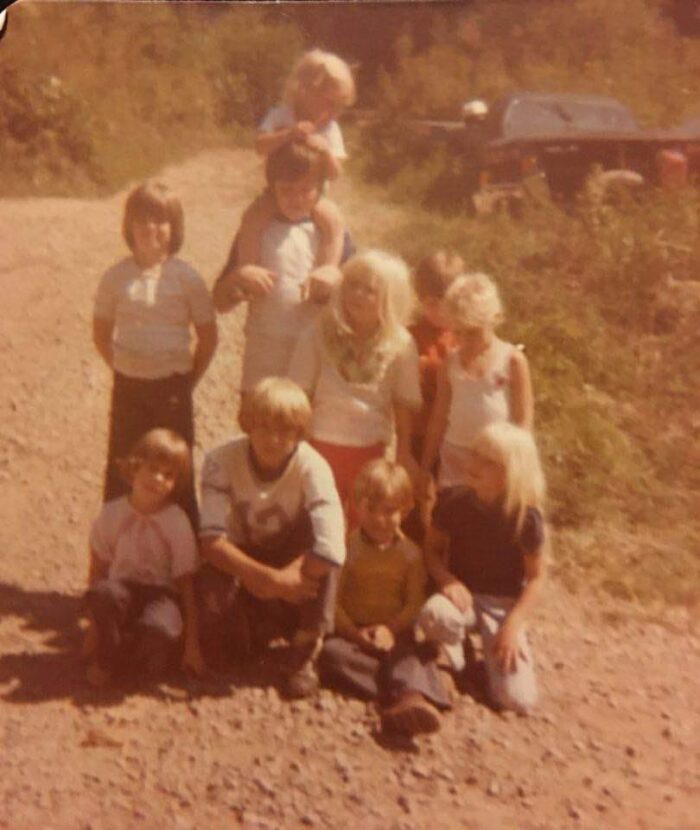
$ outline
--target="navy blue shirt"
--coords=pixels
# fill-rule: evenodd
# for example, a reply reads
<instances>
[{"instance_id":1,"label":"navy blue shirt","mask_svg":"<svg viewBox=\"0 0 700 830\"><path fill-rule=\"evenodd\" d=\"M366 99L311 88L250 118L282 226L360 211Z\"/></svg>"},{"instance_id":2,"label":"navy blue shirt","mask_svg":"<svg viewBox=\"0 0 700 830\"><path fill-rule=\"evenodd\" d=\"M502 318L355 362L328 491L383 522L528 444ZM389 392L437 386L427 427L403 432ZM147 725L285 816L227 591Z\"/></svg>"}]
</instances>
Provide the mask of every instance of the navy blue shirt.
<instances>
[{"instance_id":1,"label":"navy blue shirt","mask_svg":"<svg viewBox=\"0 0 700 830\"><path fill-rule=\"evenodd\" d=\"M456 487L447 491L439 497L433 515L433 523L436 529L449 537L447 567L454 576L465 584L472 593L517 597L522 592L524 576L524 556L540 552L544 536L542 514L535 508L528 506L520 534L515 534L515 522L505 516L500 505L492 506L483 505L472 491L465 487Z\"/></svg>"}]
</instances>

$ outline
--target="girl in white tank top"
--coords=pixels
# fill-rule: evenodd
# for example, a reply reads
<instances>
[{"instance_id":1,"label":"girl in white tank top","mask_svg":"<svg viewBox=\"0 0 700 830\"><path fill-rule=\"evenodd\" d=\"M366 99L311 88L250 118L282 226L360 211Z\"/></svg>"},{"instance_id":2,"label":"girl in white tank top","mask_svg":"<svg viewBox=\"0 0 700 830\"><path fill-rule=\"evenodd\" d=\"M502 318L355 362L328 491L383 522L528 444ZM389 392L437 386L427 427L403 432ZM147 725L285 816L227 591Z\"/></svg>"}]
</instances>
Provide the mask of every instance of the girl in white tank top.
<instances>
[{"instance_id":1,"label":"girl in white tank top","mask_svg":"<svg viewBox=\"0 0 700 830\"><path fill-rule=\"evenodd\" d=\"M446 293L444 309L457 344L439 371L437 393L427 432L421 464L423 481L427 484L439 454L438 490L463 483L463 469L473 444L483 428L492 423L507 421L529 429L532 425L533 399L527 359L519 348L496 337L495 329L503 317L502 304L495 284L484 274L470 274L456 279Z\"/></svg>"}]
</instances>

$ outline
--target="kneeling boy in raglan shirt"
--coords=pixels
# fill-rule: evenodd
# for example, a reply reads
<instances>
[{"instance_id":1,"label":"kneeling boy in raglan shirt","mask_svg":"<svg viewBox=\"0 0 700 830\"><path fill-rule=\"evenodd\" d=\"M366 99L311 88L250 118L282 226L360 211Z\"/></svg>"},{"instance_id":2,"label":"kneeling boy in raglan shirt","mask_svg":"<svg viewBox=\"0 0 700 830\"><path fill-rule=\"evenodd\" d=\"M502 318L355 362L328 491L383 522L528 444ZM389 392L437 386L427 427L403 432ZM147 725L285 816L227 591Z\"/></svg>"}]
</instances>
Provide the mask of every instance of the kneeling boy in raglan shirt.
<instances>
[{"instance_id":1,"label":"kneeling boy in raglan shirt","mask_svg":"<svg viewBox=\"0 0 700 830\"><path fill-rule=\"evenodd\" d=\"M207 454L203 467L200 541L202 556L208 564L201 573L202 643L228 645L240 656L252 656L277 636L287 636L297 651L297 666L284 685L289 697L302 697L313 693L318 685L315 665L325 634L332 632L338 571L345 560L344 516L331 471L326 461L303 439L312 415L306 394L289 379L271 377L257 383L243 401L240 420L244 433Z\"/></svg>"}]
</instances>

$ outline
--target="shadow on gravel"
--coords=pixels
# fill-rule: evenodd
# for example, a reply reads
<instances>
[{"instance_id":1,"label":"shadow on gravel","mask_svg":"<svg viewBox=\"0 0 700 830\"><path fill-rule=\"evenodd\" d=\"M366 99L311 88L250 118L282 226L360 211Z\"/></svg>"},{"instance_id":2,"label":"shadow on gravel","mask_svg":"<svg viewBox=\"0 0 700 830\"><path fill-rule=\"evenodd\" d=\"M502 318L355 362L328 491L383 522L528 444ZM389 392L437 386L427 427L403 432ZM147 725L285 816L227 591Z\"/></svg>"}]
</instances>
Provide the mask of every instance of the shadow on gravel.
<instances>
[{"instance_id":1,"label":"shadow on gravel","mask_svg":"<svg viewBox=\"0 0 700 830\"><path fill-rule=\"evenodd\" d=\"M18 586L0 582L0 619L10 617L18 618L17 628L6 632L0 662L0 701L20 704L65 699L72 700L76 705L109 706L132 694L170 700L188 700L192 698L228 696L231 692L231 683L228 677L217 678L191 679L174 670L164 681L150 688L127 683L96 691L85 683L83 665L79 655L82 632L78 623L82 607L82 598L56 592L26 591Z\"/></svg>"}]
</instances>

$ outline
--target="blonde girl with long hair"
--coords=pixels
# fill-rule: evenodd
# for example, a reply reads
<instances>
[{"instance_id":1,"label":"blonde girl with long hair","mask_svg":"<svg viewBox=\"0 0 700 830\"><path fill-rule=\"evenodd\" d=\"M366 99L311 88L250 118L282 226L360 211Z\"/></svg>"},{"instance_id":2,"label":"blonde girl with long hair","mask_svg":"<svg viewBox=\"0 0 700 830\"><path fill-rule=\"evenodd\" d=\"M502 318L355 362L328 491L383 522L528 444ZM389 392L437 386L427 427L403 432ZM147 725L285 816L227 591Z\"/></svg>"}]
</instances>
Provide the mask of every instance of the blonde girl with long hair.
<instances>
[{"instance_id":1,"label":"blonde girl with long hair","mask_svg":"<svg viewBox=\"0 0 700 830\"><path fill-rule=\"evenodd\" d=\"M428 639L441 642L453 669L460 672L465 667L464 638L467 631L476 629L482 637L490 700L496 707L526 713L536 705L537 693L533 663L524 625L542 594L546 568L546 539L544 521L545 482L538 453L531 432L504 421L487 426L477 438L462 470L462 484L446 492L438 499L426 543L426 566L439 592L429 599L418 618L417 629Z\"/></svg>"},{"instance_id":2,"label":"blonde girl with long hair","mask_svg":"<svg viewBox=\"0 0 700 830\"><path fill-rule=\"evenodd\" d=\"M530 429L533 421L533 397L528 360L520 348L499 338L495 332L505 316L497 285L484 273L470 273L456 278L449 287L442 306L455 346L438 370L436 395L426 434L421 462L423 490L427 487L428 478L439 455L438 490L459 484L464 463L478 434L490 423L505 421Z\"/></svg>"},{"instance_id":3,"label":"blonde girl with long hair","mask_svg":"<svg viewBox=\"0 0 700 830\"><path fill-rule=\"evenodd\" d=\"M370 250L350 258L342 268L342 278L328 306L315 324L302 335L292 358L288 375L308 393L312 404L311 442L326 459L333 470L340 495L347 507L354 478L366 462L384 455L395 434L396 459L415 478L418 471L410 446L412 415L421 405L417 350L406 328L415 304L408 268L401 258L376 250Z\"/></svg>"}]
</instances>

